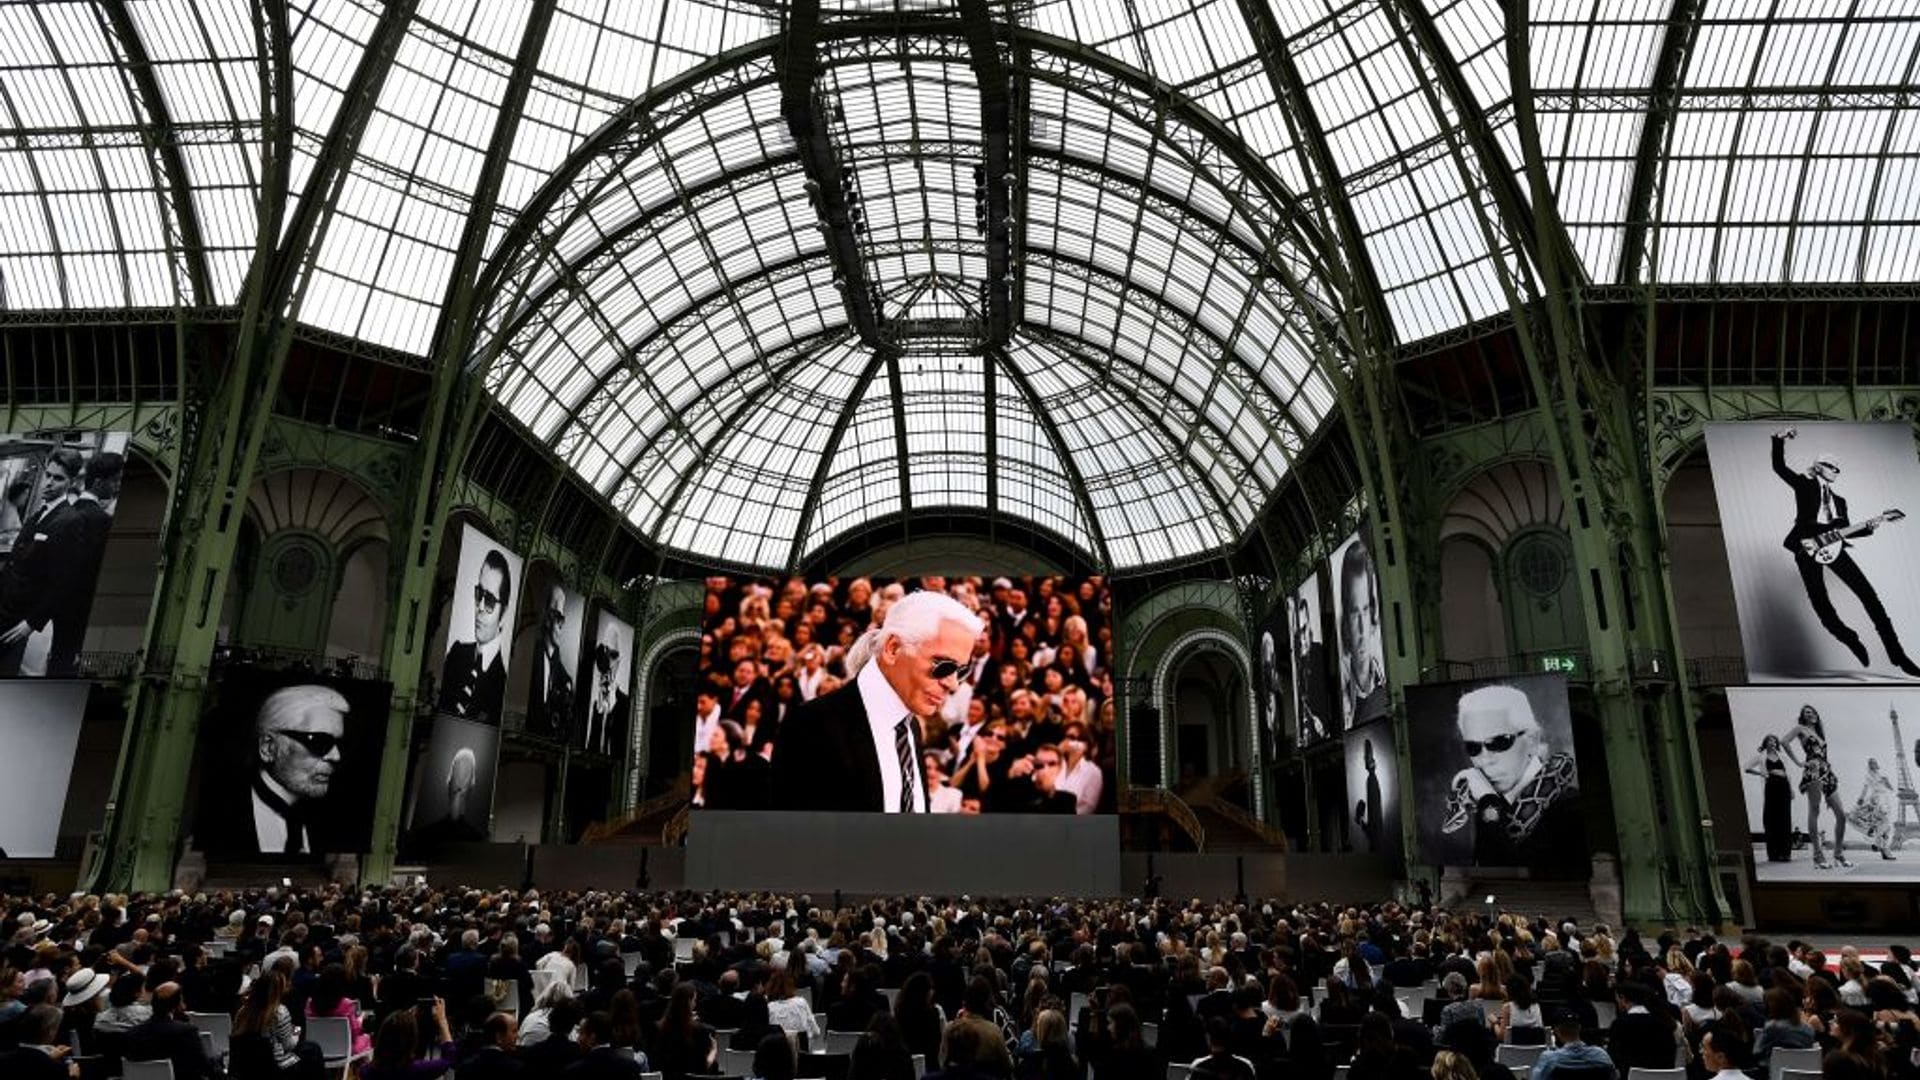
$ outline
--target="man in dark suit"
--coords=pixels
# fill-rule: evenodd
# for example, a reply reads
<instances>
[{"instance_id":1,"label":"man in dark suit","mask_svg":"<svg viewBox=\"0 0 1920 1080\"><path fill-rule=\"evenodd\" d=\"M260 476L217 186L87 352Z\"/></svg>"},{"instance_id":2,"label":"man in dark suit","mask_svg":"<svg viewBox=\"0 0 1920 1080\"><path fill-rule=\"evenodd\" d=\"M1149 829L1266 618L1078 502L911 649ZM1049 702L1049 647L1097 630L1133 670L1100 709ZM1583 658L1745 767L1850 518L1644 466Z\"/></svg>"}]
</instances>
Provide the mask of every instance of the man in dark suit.
<instances>
[{"instance_id":1,"label":"man in dark suit","mask_svg":"<svg viewBox=\"0 0 1920 1080\"><path fill-rule=\"evenodd\" d=\"M625 683L626 668L620 663L623 643L619 623L604 614L599 623L596 642L593 650L590 676L591 687L583 709L582 746L587 752L619 755L624 752L630 715L629 695Z\"/></svg>"},{"instance_id":2,"label":"man in dark suit","mask_svg":"<svg viewBox=\"0 0 1920 1080\"><path fill-rule=\"evenodd\" d=\"M112 517L107 507L118 497L124 462L119 453L99 452L87 463L85 487L70 502L68 511L52 526L52 544L62 564L55 574L57 585L52 623L53 631L47 663L47 674L54 677L71 676L75 671L93 601Z\"/></svg>"},{"instance_id":3,"label":"man in dark suit","mask_svg":"<svg viewBox=\"0 0 1920 1080\"><path fill-rule=\"evenodd\" d=\"M582 1056L566 1068L563 1075L570 1080L637 1080L645 1071L645 1057L636 1053L631 1058L614 1048L611 1018L606 1011L595 1011L586 1017L580 1028L578 1042L584 1052Z\"/></svg>"},{"instance_id":4,"label":"man in dark suit","mask_svg":"<svg viewBox=\"0 0 1920 1080\"><path fill-rule=\"evenodd\" d=\"M70 500L79 482L85 461L76 450L62 448L51 451L41 471L41 507L31 516L24 519L5 564L0 567L0 677L18 677L29 637L50 623L61 608L69 557L54 540L56 525L70 510Z\"/></svg>"},{"instance_id":5,"label":"man in dark suit","mask_svg":"<svg viewBox=\"0 0 1920 1080\"><path fill-rule=\"evenodd\" d=\"M539 640L539 646L531 675L527 709L529 729L555 737L560 736L573 715L575 658L563 655L561 637L567 618L567 593L558 582L550 588Z\"/></svg>"},{"instance_id":6,"label":"man in dark suit","mask_svg":"<svg viewBox=\"0 0 1920 1080\"><path fill-rule=\"evenodd\" d=\"M466 1080L501 1080L508 1077L519 1077L525 1073L524 1065L519 1056L517 1044L518 1026L513 1013L497 1012L489 1016L483 1027L484 1042L471 1054L458 1063L457 1074Z\"/></svg>"},{"instance_id":7,"label":"man in dark suit","mask_svg":"<svg viewBox=\"0 0 1920 1080\"><path fill-rule=\"evenodd\" d=\"M504 555L496 548L485 554L474 589L474 640L453 642L446 653L438 709L453 715L496 725L501 721L507 676L502 629L511 602L512 586L510 571Z\"/></svg>"},{"instance_id":8,"label":"man in dark suit","mask_svg":"<svg viewBox=\"0 0 1920 1080\"><path fill-rule=\"evenodd\" d=\"M578 1003L570 998L554 1005L549 1015L550 1033L547 1038L524 1048L520 1055L527 1076L542 1078L560 1077L566 1069L584 1056L581 1047L570 1036L575 1027L582 1021L583 1013Z\"/></svg>"},{"instance_id":9,"label":"man in dark suit","mask_svg":"<svg viewBox=\"0 0 1920 1080\"><path fill-rule=\"evenodd\" d=\"M70 1047L56 1044L64 1014L57 1006L42 1003L29 1008L19 1022L19 1045L9 1053L0 1053L0 1075L13 1080L77 1080L80 1074L78 1064L69 1060Z\"/></svg>"},{"instance_id":10,"label":"man in dark suit","mask_svg":"<svg viewBox=\"0 0 1920 1080\"><path fill-rule=\"evenodd\" d=\"M317 854L338 850L329 818L320 811L342 762L348 701L336 691L323 685L301 684L278 689L266 697L255 713L253 769L222 798L213 800L196 829L196 842L205 851L258 854Z\"/></svg>"},{"instance_id":11,"label":"man in dark suit","mask_svg":"<svg viewBox=\"0 0 1920 1080\"><path fill-rule=\"evenodd\" d=\"M741 659L735 663L729 687L726 694L723 714L724 718L744 723L749 702L759 699L763 706L763 714L773 703L772 694L766 680L760 676L759 663L751 657Z\"/></svg>"},{"instance_id":12,"label":"man in dark suit","mask_svg":"<svg viewBox=\"0 0 1920 1080\"><path fill-rule=\"evenodd\" d=\"M185 1011L179 985L169 981L154 990L151 1019L129 1030L123 1060L137 1062L171 1060L174 1080L223 1080L225 1074L219 1065L206 1054L198 1029L184 1019Z\"/></svg>"},{"instance_id":13,"label":"man in dark suit","mask_svg":"<svg viewBox=\"0 0 1920 1080\"><path fill-rule=\"evenodd\" d=\"M1824 567L1803 544L1830 532L1847 532L1853 527L1846 500L1832 488L1842 470L1832 455L1820 455L1806 473L1796 473L1785 462L1785 442L1797 437L1797 430L1789 427L1771 436L1771 460L1773 471L1795 493L1794 525L1782 543L1793 555L1806 595L1823 627L1851 651L1863 667L1872 662L1859 634L1840 618L1829 597L1823 570L1830 569L1857 597L1881 639L1891 663L1910 676L1920 677L1920 668L1904 652L1898 633L1870 581L1846 549L1851 545L1843 537L1838 555ZM1879 527L1870 521L1862 526L1869 535Z\"/></svg>"},{"instance_id":14,"label":"man in dark suit","mask_svg":"<svg viewBox=\"0 0 1920 1080\"><path fill-rule=\"evenodd\" d=\"M868 631L849 652L850 679L840 689L795 707L780 728L773 757L773 805L775 809L925 813L929 807L920 748L924 721L936 715L959 682L981 624L963 605L941 593L926 591L909 594L889 607L883 626Z\"/></svg>"},{"instance_id":15,"label":"man in dark suit","mask_svg":"<svg viewBox=\"0 0 1920 1080\"><path fill-rule=\"evenodd\" d=\"M1326 678L1327 669L1324 646L1316 605L1304 595L1296 594L1293 601L1293 675L1298 741L1303 747L1331 735ZM1318 588L1318 578L1310 578L1301 591Z\"/></svg>"},{"instance_id":16,"label":"man in dark suit","mask_svg":"<svg viewBox=\"0 0 1920 1080\"><path fill-rule=\"evenodd\" d=\"M1676 1050L1672 1020L1664 1021L1650 1013L1656 997L1650 987L1624 981L1616 989L1617 1017L1609 1029L1606 1048L1620 1074L1627 1075L1633 1068L1670 1069L1675 1068Z\"/></svg>"}]
</instances>

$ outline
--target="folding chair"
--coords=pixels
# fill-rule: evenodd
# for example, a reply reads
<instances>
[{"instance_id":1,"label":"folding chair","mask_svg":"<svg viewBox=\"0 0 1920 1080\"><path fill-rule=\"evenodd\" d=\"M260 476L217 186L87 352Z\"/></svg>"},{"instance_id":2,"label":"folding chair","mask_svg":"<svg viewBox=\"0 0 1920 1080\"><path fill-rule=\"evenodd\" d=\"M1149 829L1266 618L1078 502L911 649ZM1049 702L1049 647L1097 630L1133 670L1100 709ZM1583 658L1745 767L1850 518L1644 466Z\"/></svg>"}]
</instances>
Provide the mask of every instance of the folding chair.
<instances>
[{"instance_id":1,"label":"folding chair","mask_svg":"<svg viewBox=\"0 0 1920 1080\"><path fill-rule=\"evenodd\" d=\"M827 1054L850 1054L858 1043L863 1033L858 1032L847 1032L825 1031L823 1041L823 1052Z\"/></svg>"},{"instance_id":2,"label":"folding chair","mask_svg":"<svg viewBox=\"0 0 1920 1080\"><path fill-rule=\"evenodd\" d=\"M231 1056L232 1017L223 1013L189 1013L189 1021L202 1032L210 1036L212 1045L211 1054L216 1057L224 1064Z\"/></svg>"},{"instance_id":3,"label":"folding chair","mask_svg":"<svg viewBox=\"0 0 1920 1080\"><path fill-rule=\"evenodd\" d=\"M1818 1073L1822 1072L1823 1049L1816 1047L1802 1049L1777 1048L1772 1050L1768 1059L1769 1080L1781 1080L1783 1072L1790 1070L1798 1070Z\"/></svg>"},{"instance_id":4,"label":"folding chair","mask_svg":"<svg viewBox=\"0 0 1920 1080\"><path fill-rule=\"evenodd\" d=\"M1168 1063L1165 1074L1166 1080L1187 1080L1191 1071L1190 1065L1174 1063Z\"/></svg>"},{"instance_id":5,"label":"folding chair","mask_svg":"<svg viewBox=\"0 0 1920 1080\"><path fill-rule=\"evenodd\" d=\"M157 1061L145 1062L123 1061L122 1066L122 1080L174 1080L173 1063L165 1058Z\"/></svg>"},{"instance_id":6,"label":"folding chair","mask_svg":"<svg viewBox=\"0 0 1920 1080\"><path fill-rule=\"evenodd\" d=\"M1533 1066L1544 1053L1546 1048L1540 1045L1523 1045L1503 1044L1496 1047L1495 1061L1506 1066L1520 1076L1529 1074Z\"/></svg>"},{"instance_id":7,"label":"folding chair","mask_svg":"<svg viewBox=\"0 0 1920 1080\"><path fill-rule=\"evenodd\" d=\"M1685 1068L1659 1069L1653 1069L1641 1067L1634 1067L1630 1071L1626 1080L1686 1080L1687 1074Z\"/></svg>"},{"instance_id":8,"label":"folding chair","mask_svg":"<svg viewBox=\"0 0 1920 1080\"><path fill-rule=\"evenodd\" d=\"M325 1066L330 1070L339 1069L343 1080L350 1074L354 1065L371 1057L370 1053L354 1054L352 1045L351 1026L345 1017L309 1017L307 1035L320 1049Z\"/></svg>"}]
</instances>

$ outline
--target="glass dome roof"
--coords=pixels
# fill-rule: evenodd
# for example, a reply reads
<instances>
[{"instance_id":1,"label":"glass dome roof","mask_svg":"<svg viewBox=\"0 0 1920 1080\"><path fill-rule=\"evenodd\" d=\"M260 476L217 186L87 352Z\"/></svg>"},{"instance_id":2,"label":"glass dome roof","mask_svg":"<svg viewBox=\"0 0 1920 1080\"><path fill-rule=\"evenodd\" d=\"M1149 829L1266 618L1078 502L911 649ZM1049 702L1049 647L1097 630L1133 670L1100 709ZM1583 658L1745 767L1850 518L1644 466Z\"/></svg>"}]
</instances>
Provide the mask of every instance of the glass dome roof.
<instances>
[{"instance_id":1,"label":"glass dome roof","mask_svg":"<svg viewBox=\"0 0 1920 1080\"><path fill-rule=\"evenodd\" d=\"M478 372L499 404L653 541L702 561L784 568L871 520L938 507L997 514L1049 531L1114 571L1207 557L1244 538L1299 451L1337 407L1339 371L1368 353L1338 329L1349 306L1385 313L1374 347L1410 346L1503 313L1530 257L1499 223L1493 188L1526 184L1521 124L1531 122L1574 276L1593 285L1868 284L1917 278L1914 85L1920 15L1908 0L1359 0L1051 0L782 4L713 0L287 0L106 0L0 4L0 303L14 311L233 306L303 199L328 207L301 261L294 318L317 329ZM353 140L336 130L363 65L385 63L369 121ZM406 18L389 62L368 55L382 18ZM441 325L464 293L478 314L471 335ZM478 245L479 280L458 280L463 244ZM337 174L321 164L337 144L352 154Z\"/></svg>"}]
</instances>

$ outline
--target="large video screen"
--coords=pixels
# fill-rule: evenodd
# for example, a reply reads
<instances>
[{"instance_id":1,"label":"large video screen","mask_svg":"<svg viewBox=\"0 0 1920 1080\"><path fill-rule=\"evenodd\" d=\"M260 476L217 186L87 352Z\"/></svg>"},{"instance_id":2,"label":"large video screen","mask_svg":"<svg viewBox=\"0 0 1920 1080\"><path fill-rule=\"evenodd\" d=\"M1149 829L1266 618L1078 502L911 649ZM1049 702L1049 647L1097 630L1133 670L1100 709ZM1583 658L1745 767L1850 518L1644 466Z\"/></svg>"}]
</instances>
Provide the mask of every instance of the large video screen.
<instances>
[{"instance_id":1,"label":"large video screen","mask_svg":"<svg viewBox=\"0 0 1920 1080\"><path fill-rule=\"evenodd\" d=\"M693 801L705 809L773 809L932 813L1107 813L1114 807L1116 776L1111 676L1112 605L1102 579L945 577L751 580L708 578L694 720Z\"/></svg>"},{"instance_id":2,"label":"large video screen","mask_svg":"<svg viewBox=\"0 0 1920 1080\"><path fill-rule=\"evenodd\" d=\"M418 761L409 824L409 842L416 847L427 850L448 843L484 841L489 837L501 728L443 715L434 717L431 740Z\"/></svg>"},{"instance_id":3,"label":"large video screen","mask_svg":"<svg viewBox=\"0 0 1920 1080\"><path fill-rule=\"evenodd\" d=\"M60 437L0 436L0 587L0 678L23 676L69 677L75 673L90 614L96 585L122 481L127 432L88 432Z\"/></svg>"},{"instance_id":4,"label":"large video screen","mask_svg":"<svg viewBox=\"0 0 1920 1080\"><path fill-rule=\"evenodd\" d=\"M392 693L390 683L336 678L317 673L236 668L224 673L214 706L201 723L199 742L200 782L195 847L209 853L258 856L343 854L367 851Z\"/></svg>"},{"instance_id":5,"label":"large video screen","mask_svg":"<svg viewBox=\"0 0 1920 1080\"><path fill-rule=\"evenodd\" d=\"M1916 794L1913 773L1920 754L1920 687L1729 687L1728 692L1757 882L1828 882L1840 877L1859 882L1913 882L1920 879L1920 838L1920 794Z\"/></svg>"},{"instance_id":6,"label":"large video screen","mask_svg":"<svg viewBox=\"0 0 1920 1080\"><path fill-rule=\"evenodd\" d=\"M0 814L0 858L53 858L91 683L74 681L0 681L0 789L8 794L6 811Z\"/></svg>"},{"instance_id":7,"label":"large video screen","mask_svg":"<svg viewBox=\"0 0 1920 1080\"><path fill-rule=\"evenodd\" d=\"M1706 440L1739 617L1747 671L1752 682L1905 682L1920 679L1920 667L1909 653L1920 646L1920 576L1914 555L1920 552L1920 521L1906 518L1920 512L1920 467L1911 423L1766 422L1710 423Z\"/></svg>"},{"instance_id":8,"label":"large video screen","mask_svg":"<svg viewBox=\"0 0 1920 1080\"><path fill-rule=\"evenodd\" d=\"M1406 690L1410 752L1416 763L1414 797L1420 860L1435 866L1580 866L1587 856L1567 687L1564 675L1531 675L1489 680L1409 686Z\"/></svg>"}]
</instances>

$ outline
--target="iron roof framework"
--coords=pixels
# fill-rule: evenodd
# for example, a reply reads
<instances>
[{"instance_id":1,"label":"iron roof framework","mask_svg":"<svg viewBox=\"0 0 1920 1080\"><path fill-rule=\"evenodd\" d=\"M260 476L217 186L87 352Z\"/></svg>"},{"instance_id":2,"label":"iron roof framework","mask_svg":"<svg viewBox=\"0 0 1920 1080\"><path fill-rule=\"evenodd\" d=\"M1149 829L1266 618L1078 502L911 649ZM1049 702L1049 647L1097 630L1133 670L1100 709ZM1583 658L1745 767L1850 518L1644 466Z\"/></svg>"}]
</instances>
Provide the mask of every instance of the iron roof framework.
<instances>
[{"instance_id":1,"label":"iron roof framework","mask_svg":"<svg viewBox=\"0 0 1920 1080\"><path fill-rule=\"evenodd\" d=\"M444 370L457 365L643 535L670 553L717 564L784 569L871 523L927 508L1021 520L1115 571L1181 563L1236 547L1343 398L1344 373L1487 325L1556 287L1602 295L1881 291L1920 279L1920 124L1913 103L1920 15L1895 0L1004 0L770 3L726 0L422 0L405 20L372 108L343 108L353 74L393 14L378 0L97 0L0 4L0 305L9 316L230 309L316 189L331 203L283 316L316 333ZM354 148L334 184L308 185L330 145Z\"/></svg>"}]
</instances>

